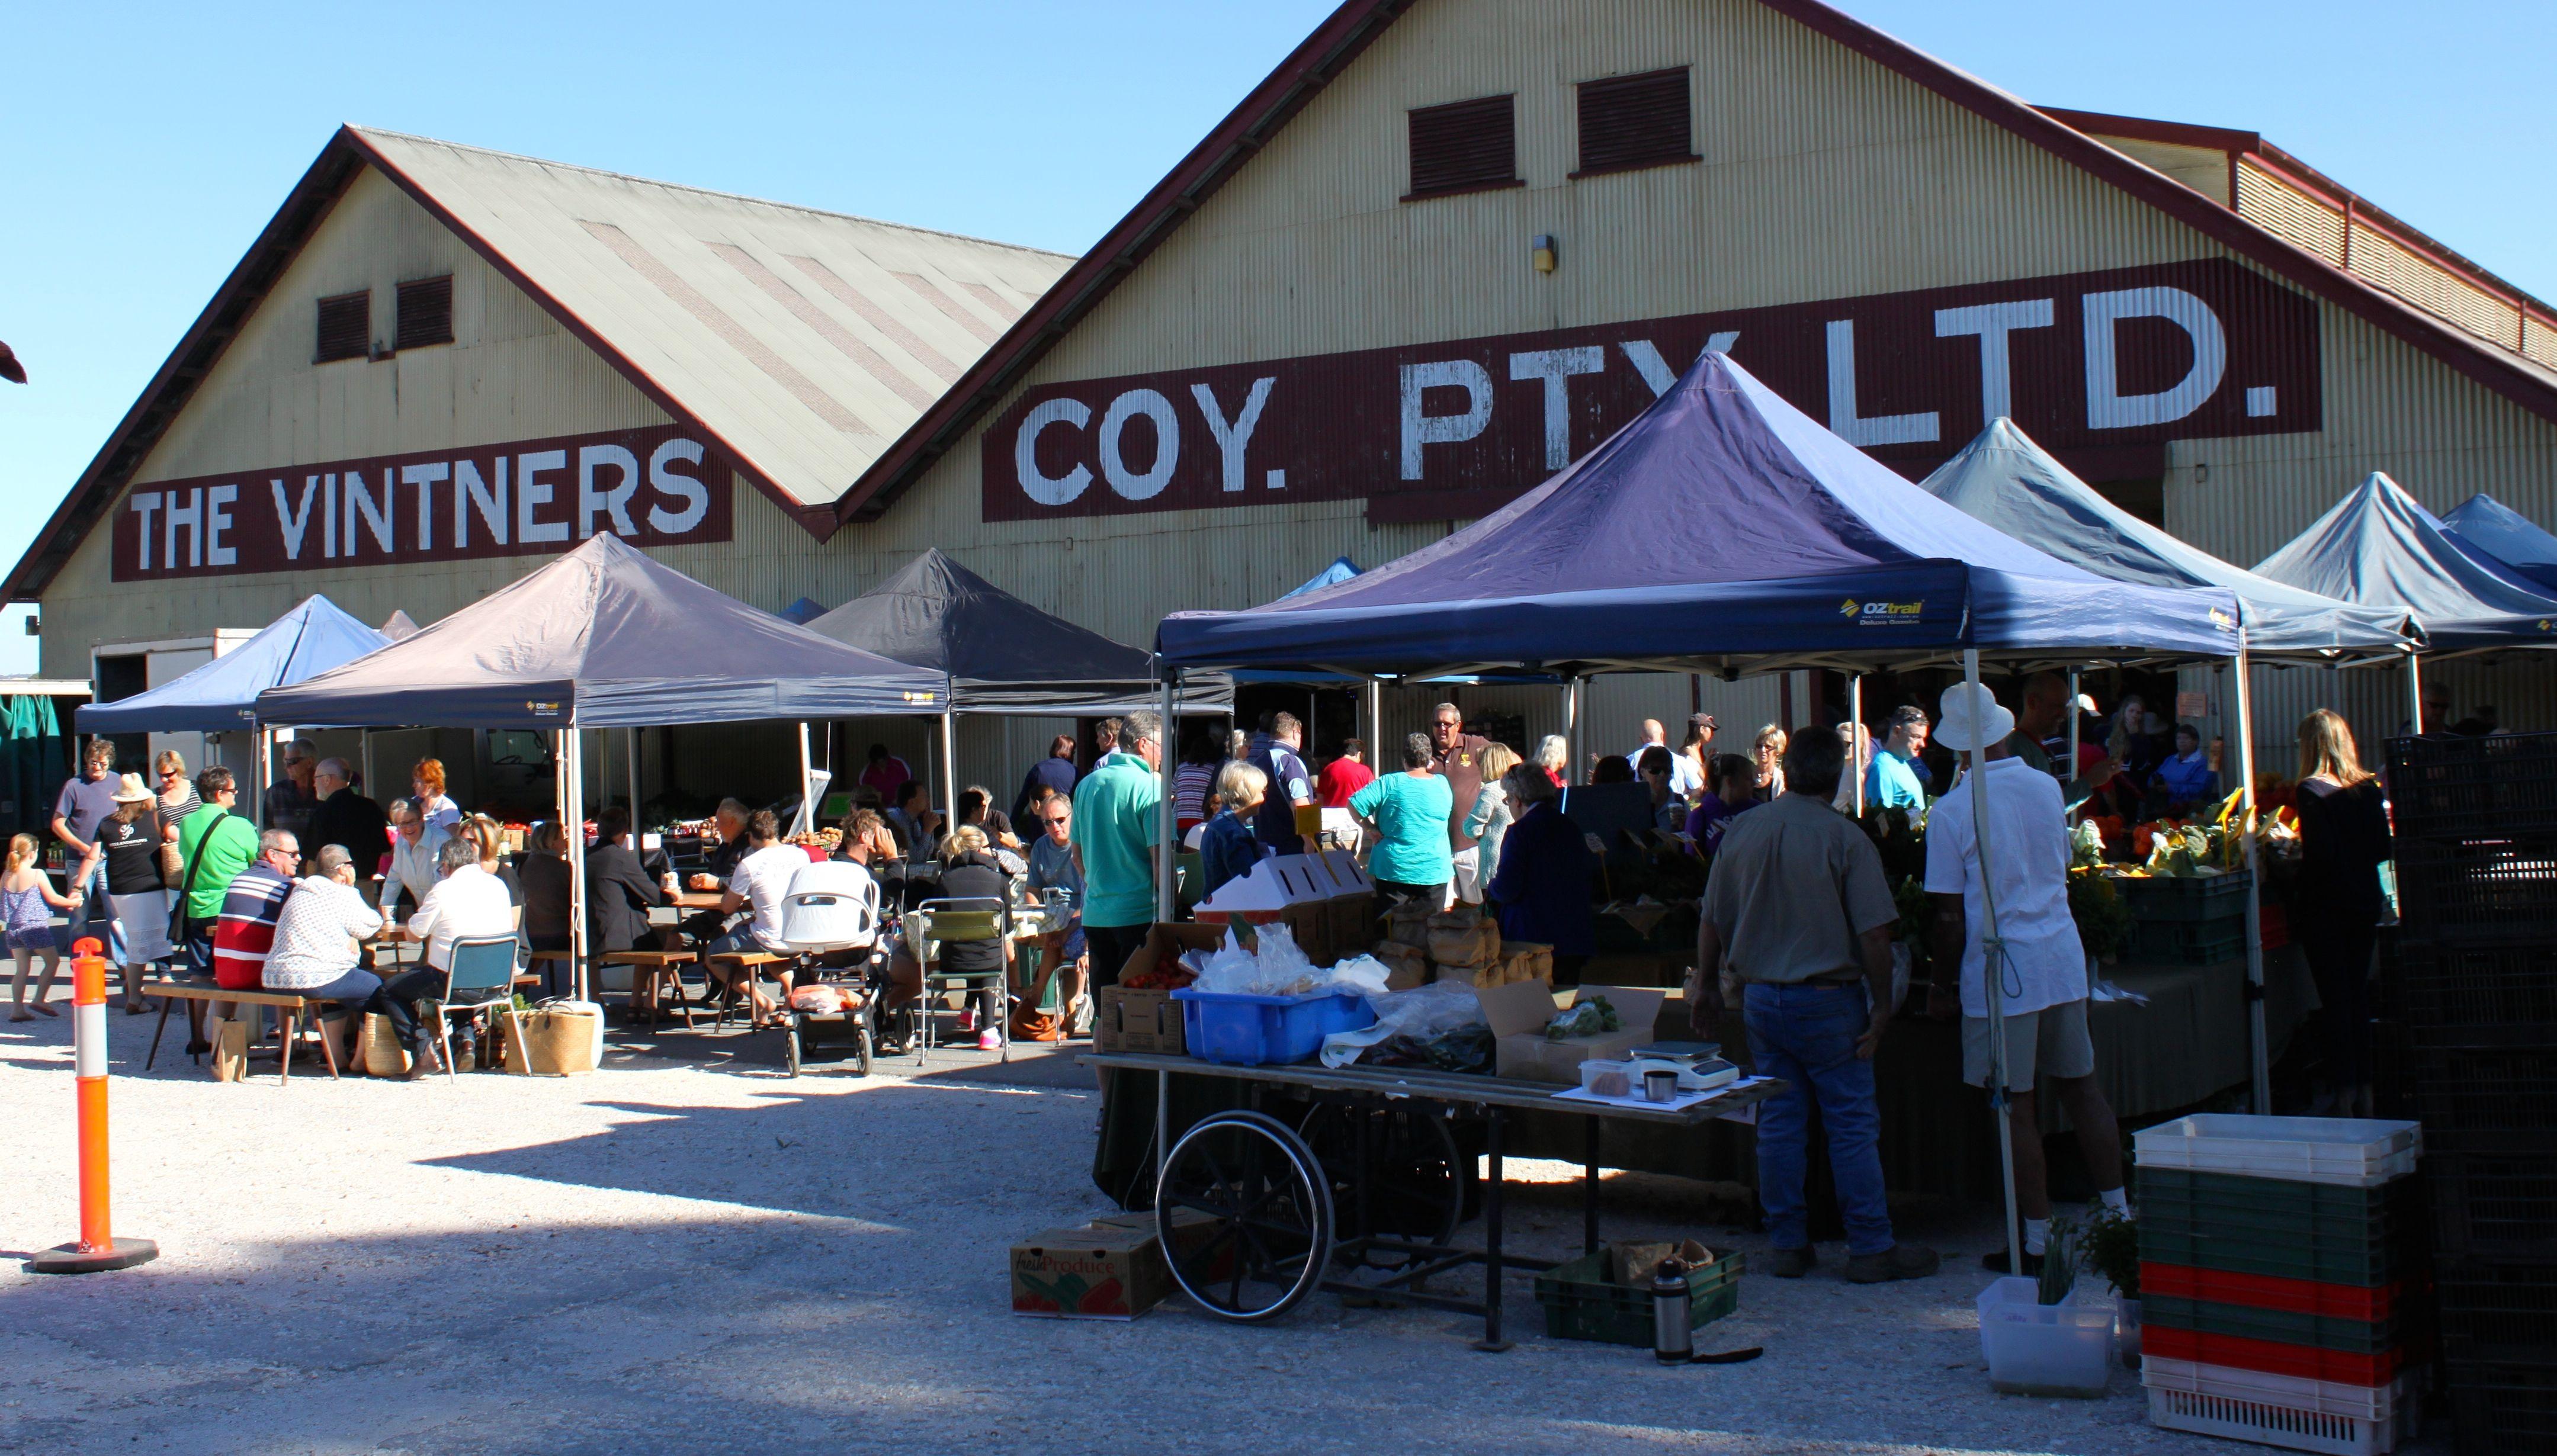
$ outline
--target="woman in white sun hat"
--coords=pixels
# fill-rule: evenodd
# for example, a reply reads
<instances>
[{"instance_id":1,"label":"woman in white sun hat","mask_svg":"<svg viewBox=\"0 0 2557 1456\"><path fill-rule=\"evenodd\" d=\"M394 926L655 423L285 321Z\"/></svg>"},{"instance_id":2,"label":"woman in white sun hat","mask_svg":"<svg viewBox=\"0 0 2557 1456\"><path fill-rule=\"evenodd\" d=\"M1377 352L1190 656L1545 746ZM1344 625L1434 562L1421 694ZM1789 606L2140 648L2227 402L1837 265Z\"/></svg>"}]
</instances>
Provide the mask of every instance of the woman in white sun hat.
<instances>
[{"instance_id":1,"label":"woman in white sun hat","mask_svg":"<svg viewBox=\"0 0 2557 1456\"><path fill-rule=\"evenodd\" d=\"M1933 806L1928 821L1926 886L1935 910L1930 1014L1951 1018L1955 993L1943 979L1946 966L1959 966L1958 997L1965 1082L1986 1088L1991 1075L1993 1022L2002 1014L2018 1214L2024 1223L2025 1273L2038 1266L2052 1218L2035 1089L2043 1076L2051 1079L2075 1125L2090 1178L2105 1206L2126 1212L2119 1137L2112 1113L2096 1081L2086 1018L2088 989L2086 956L2067 902L2069 846L2061 787L2052 776L2011 755L2006 743L2016 720L1982 685L1957 684L1944 692L1934 738L1960 754L1967 774L1970 750L1981 749L1997 934L2001 942L2000 994L1992 1005L1984 970L1981 840L1971 786L1960 780ZM2003 1249L1984 1257L1984 1265L2005 1272Z\"/></svg>"}]
</instances>

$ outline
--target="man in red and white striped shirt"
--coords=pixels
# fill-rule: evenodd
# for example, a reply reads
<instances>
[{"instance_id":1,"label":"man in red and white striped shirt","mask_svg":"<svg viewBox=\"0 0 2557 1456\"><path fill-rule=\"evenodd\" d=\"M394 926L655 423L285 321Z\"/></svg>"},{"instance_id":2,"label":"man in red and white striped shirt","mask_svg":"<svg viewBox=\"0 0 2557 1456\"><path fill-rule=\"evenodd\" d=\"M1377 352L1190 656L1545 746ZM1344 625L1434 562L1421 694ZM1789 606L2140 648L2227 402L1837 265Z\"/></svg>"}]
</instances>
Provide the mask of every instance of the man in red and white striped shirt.
<instances>
[{"instance_id":1,"label":"man in red and white striped shirt","mask_svg":"<svg viewBox=\"0 0 2557 1456\"><path fill-rule=\"evenodd\" d=\"M273 944L275 926L300 863L297 838L287 830L269 829L260 836L258 858L230 881L213 932L212 963L216 985L227 990L254 990L262 988L264 968Z\"/></svg>"}]
</instances>

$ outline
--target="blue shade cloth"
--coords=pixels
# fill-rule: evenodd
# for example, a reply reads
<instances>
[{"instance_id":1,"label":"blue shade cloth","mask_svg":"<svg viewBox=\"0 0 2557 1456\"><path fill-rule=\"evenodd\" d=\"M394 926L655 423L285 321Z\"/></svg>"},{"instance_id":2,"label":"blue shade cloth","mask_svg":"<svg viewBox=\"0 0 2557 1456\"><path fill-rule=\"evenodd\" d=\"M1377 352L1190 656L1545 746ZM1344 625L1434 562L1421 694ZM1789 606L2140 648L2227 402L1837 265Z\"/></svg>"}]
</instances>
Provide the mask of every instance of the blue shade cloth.
<instances>
[{"instance_id":1,"label":"blue shade cloth","mask_svg":"<svg viewBox=\"0 0 2557 1456\"><path fill-rule=\"evenodd\" d=\"M313 595L235 648L155 689L104 705L86 705L76 709L76 725L81 731L105 733L243 730L255 726L258 695L274 688L299 683L389 645L389 638L338 608L324 596ZM322 724L324 719L267 720L279 724Z\"/></svg>"},{"instance_id":2,"label":"blue shade cloth","mask_svg":"<svg viewBox=\"0 0 2557 1456\"><path fill-rule=\"evenodd\" d=\"M2486 493L2475 494L2440 519L2454 541L2474 555L2484 554L2543 589L2557 589L2557 537Z\"/></svg>"},{"instance_id":3,"label":"blue shade cloth","mask_svg":"<svg viewBox=\"0 0 2557 1456\"><path fill-rule=\"evenodd\" d=\"M1167 663L1427 672L1503 663L1618 669L1718 670L1764 654L1829 653L1838 661L1906 661L1962 647L2226 657L2235 651L2235 598L2224 590L2152 588L2105 581L2005 536L1929 495L1802 414L1721 353L1707 353L1642 415L1577 463L1509 505L1439 542L1336 586L1244 611L1173 613L1158 628L1158 646Z\"/></svg>"},{"instance_id":4,"label":"blue shade cloth","mask_svg":"<svg viewBox=\"0 0 2557 1456\"><path fill-rule=\"evenodd\" d=\"M2318 654L2346 650L2386 650L2406 644L2407 612L2387 606L2357 606L2261 577L2207 554L2113 504L2052 458L2009 420L2001 417L1924 481L1921 487L1999 531L2062 561L2114 581L2161 587L2218 587L2233 592L2239 599L2247 646L2253 652Z\"/></svg>"},{"instance_id":5,"label":"blue shade cloth","mask_svg":"<svg viewBox=\"0 0 2557 1456\"><path fill-rule=\"evenodd\" d=\"M347 726L545 728L629 727L941 712L944 705L942 677L843 645L728 596L605 534L391 646L307 681L260 694L256 711L265 723Z\"/></svg>"},{"instance_id":6,"label":"blue shade cloth","mask_svg":"<svg viewBox=\"0 0 2557 1456\"><path fill-rule=\"evenodd\" d=\"M2557 642L2557 601L2508 567L2460 549L2437 519L2383 472L2375 472L2299 536L2253 568L2258 575L2355 603L2403 609L2414 616L2432 647L2452 650Z\"/></svg>"},{"instance_id":7,"label":"blue shade cloth","mask_svg":"<svg viewBox=\"0 0 2557 1456\"><path fill-rule=\"evenodd\" d=\"M1338 558L1321 572L1287 593L1280 599L1290 598L1353 579L1362 574L1350 557L1345 555Z\"/></svg>"},{"instance_id":8,"label":"blue shade cloth","mask_svg":"<svg viewBox=\"0 0 2557 1456\"><path fill-rule=\"evenodd\" d=\"M1160 706L1151 656L1043 610L996 587L936 549L928 549L874 589L809 622L809 630L870 653L933 673L944 682L951 704L960 712L1099 716ZM1184 713L1230 713L1232 685L1220 676L1185 683L1178 707Z\"/></svg>"}]
</instances>

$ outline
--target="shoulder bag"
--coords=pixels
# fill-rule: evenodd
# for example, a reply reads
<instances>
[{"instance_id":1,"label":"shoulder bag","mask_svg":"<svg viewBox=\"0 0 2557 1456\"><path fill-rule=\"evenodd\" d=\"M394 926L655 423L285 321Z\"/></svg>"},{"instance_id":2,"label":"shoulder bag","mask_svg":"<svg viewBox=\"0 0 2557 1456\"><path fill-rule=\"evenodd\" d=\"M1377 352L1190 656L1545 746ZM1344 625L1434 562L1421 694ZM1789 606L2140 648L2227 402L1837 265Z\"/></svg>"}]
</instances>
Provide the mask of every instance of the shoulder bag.
<instances>
[{"instance_id":1,"label":"shoulder bag","mask_svg":"<svg viewBox=\"0 0 2557 1456\"><path fill-rule=\"evenodd\" d=\"M201 838L192 856L188 860L175 887L177 891L170 914L168 941L171 946L183 949L186 936L193 882L205 850L225 819L236 817L226 810L216 808L217 817Z\"/></svg>"}]
</instances>

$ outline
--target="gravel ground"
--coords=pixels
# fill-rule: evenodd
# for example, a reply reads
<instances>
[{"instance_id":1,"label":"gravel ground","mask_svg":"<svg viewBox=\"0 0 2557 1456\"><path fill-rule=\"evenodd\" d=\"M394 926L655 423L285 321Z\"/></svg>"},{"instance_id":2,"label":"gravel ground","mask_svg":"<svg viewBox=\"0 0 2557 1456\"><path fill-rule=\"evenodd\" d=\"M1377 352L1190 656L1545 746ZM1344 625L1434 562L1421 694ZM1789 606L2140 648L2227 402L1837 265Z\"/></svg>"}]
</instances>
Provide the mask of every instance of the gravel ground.
<instances>
[{"instance_id":1,"label":"gravel ground","mask_svg":"<svg viewBox=\"0 0 2557 1456\"><path fill-rule=\"evenodd\" d=\"M1827 1269L1799 1283L1747 1276L1739 1313L1703 1334L1709 1348L1764 1344L1756 1364L1663 1371L1642 1351L1547 1340L1524 1278L1506 1306L1517 1348L1497 1357L1468 1349L1479 1323L1423 1310L1351 1309L1320 1295L1273 1327L1229 1328L1171 1302L1131 1324L1027 1320L1009 1314L1005 1253L1014 1238L1109 1211L1087 1178L1097 1102L1087 1075L1063 1058L946 1053L927 1074L777 1076L772 1036L676 1034L616 1048L599 1076L544 1081L481 1074L412 1085L313 1075L216 1085L179 1054L142 1073L150 1020L113 1014L116 1230L159 1241L162 1258L133 1271L66 1279L0 1271L0 1450L148 1452L827 1452L996 1442L1006 1451L1379 1450L1427 1440L1505 1451L2140 1452L2203 1449L2202 1439L2153 1430L2127 1372L2098 1402L2004 1398L1989 1391L1969 1302L1986 1279L1965 1261L1927 1281L1857 1288ZM76 1233L68 1015L0 1029L0 1101L18 1125L0 1187L0 1241L12 1260ZM1639 1178L1610 1183L1609 1234L1697 1234L1762 1255L1762 1238L1695 1225L1696 1185ZM1560 1183L1513 1200L1521 1253L1576 1254L1577 1200ZM1905 1230L1971 1256L1994 1243L1993 1218Z\"/></svg>"}]
</instances>

